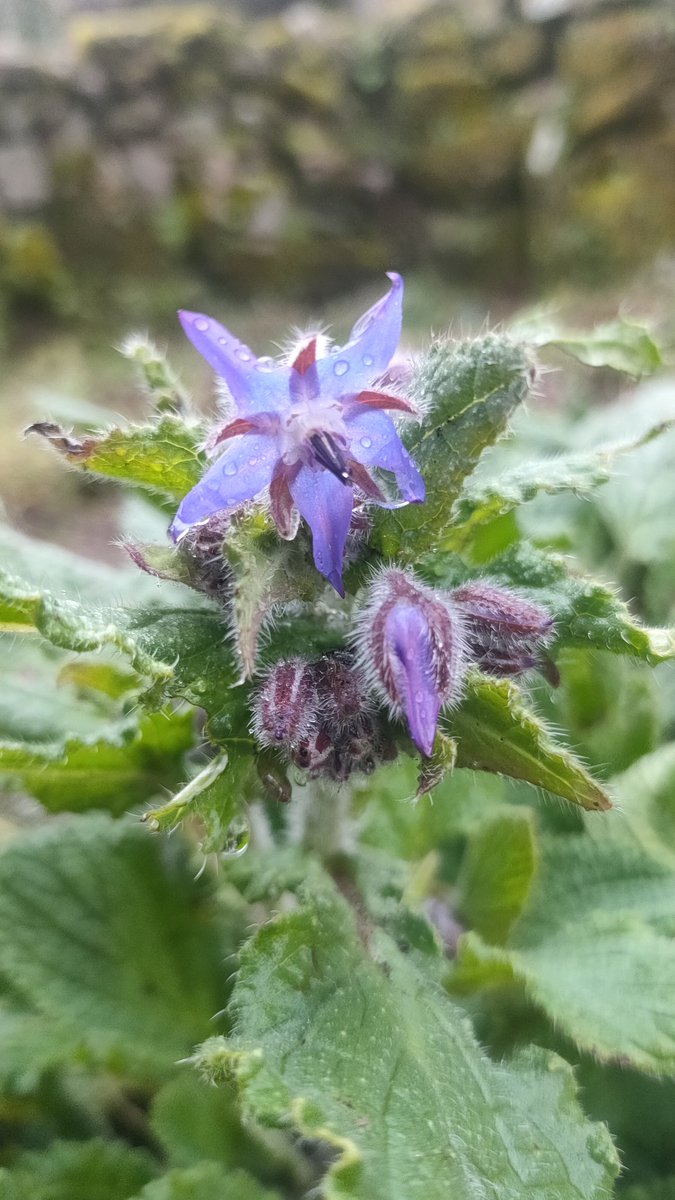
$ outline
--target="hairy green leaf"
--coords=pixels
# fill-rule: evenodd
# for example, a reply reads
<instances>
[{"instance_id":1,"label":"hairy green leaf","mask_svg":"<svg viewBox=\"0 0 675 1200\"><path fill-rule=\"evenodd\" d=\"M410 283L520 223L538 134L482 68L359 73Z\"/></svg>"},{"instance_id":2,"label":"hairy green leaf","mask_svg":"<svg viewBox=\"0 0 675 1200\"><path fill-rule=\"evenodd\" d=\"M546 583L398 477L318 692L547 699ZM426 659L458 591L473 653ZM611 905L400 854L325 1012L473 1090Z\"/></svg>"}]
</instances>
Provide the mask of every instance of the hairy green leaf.
<instances>
[{"instance_id":1,"label":"hairy green leaf","mask_svg":"<svg viewBox=\"0 0 675 1200\"><path fill-rule=\"evenodd\" d=\"M69 738L59 744L40 744L0 742L0 781L23 790L38 799L50 812L79 811L95 808L105 808L117 815L145 802L160 790L178 785L182 772L182 758L193 742L193 714L164 711L122 721L89 738Z\"/></svg>"},{"instance_id":2,"label":"hairy green leaf","mask_svg":"<svg viewBox=\"0 0 675 1200\"><path fill-rule=\"evenodd\" d=\"M575 756L555 739L538 716L526 706L523 694L517 686L509 681L490 679L473 670L468 677L462 701L457 709L445 718L448 728L458 739L457 765L502 774L534 784L590 810L610 809L611 802L606 792Z\"/></svg>"},{"instance_id":3,"label":"hairy green leaf","mask_svg":"<svg viewBox=\"0 0 675 1200\"><path fill-rule=\"evenodd\" d=\"M553 495L569 492L585 498L596 488L610 480L617 459L646 445L671 427L672 422L664 421L635 441L609 445L582 453L572 453L545 460L530 460L500 474L470 479L453 506L453 526L442 540L443 548L461 552L469 547L478 529L504 515L541 493Z\"/></svg>"},{"instance_id":4,"label":"hairy green leaf","mask_svg":"<svg viewBox=\"0 0 675 1200\"><path fill-rule=\"evenodd\" d=\"M646 627L633 617L628 607L610 587L576 572L563 556L521 542L490 562L488 572L492 582L515 588L548 610L555 620L556 645L593 647L617 654L631 655L654 666L675 656L675 629ZM423 563L427 575L442 586L453 586L468 577L467 568L453 557L434 559L429 558Z\"/></svg>"},{"instance_id":5,"label":"hairy green leaf","mask_svg":"<svg viewBox=\"0 0 675 1200\"><path fill-rule=\"evenodd\" d=\"M436 342L420 365L412 390L425 414L420 424L406 434L406 446L426 480L427 498L423 505L410 505L391 511L378 510L374 515L373 543L386 555L399 555L407 562L415 562L419 555L442 544L451 524L451 509L465 478L471 473L484 449L502 435L513 412L526 397L529 385L530 363L523 348L506 337L492 334L472 341L454 343Z\"/></svg>"},{"instance_id":6,"label":"hairy green leaf","mask_svg":"<svg viewBox=\"0 0 675 1200\"><path fill-rule=\"evenodd\" d=\"M646 1072L675 1075L675 855L663 835L673 836L673 784L675 780L675 754L670 746L641 761L615 781L613 790L622 809L606 819L602 828L587 819L586 833L542 838L539 872L527 907L506 947L488 946L476 932L461 940L453 984L462 991L517 981L563 1033L599 1059L622 1061Z\"/></svg>"},{"instance_id":7,"label":"hairy green leaf","mask_svg":"<svg viewBox=\"0 0 675 1200\"><path fill-rule=\"evenodd\" d=\"M83 601L49 590L35 577L35 562L25 562L25 574L21 576L0 571L0 621L6 629L27 634L39 633L53 645L76 653L110 650L123 654L149 687L144 699L158 707L166 697L181 697L208 710L209 732L215 741L226 740L245 723L245 694L234 687L239 673L219 611L205 598L171 588L152 604L145 602L143 588L139 604L123 595L120 604L110 607L110 586L105 606L88 599Z\"/></svg>"},{"instance_id":8,"label":"hairy green leaf","mask_svg":"<svg viewBox=\"0 0 675 1200\"><path fill-rule=\"evenodd\" d=\"M565 352L584 364L596 367L608 367L635 377L650 375L662 365L662 358L658 347L651 337L645 326L621 317L599 325L588 333L575 333L562 330L548 315L536 313L517 322L514 328L515 334L535 347L552 346Z\"/></svg>"},{"instance_id":9,"label":"hairy green leaf","mask_svg":"<svg viewBox=\"0 0 675 1200\"><path fill-rule=\"evenodd\" d=\"M199 844L205 854L226 851L242 851L248 843L249 833L244 810L246 803L261 791L261 786L256 770L252 741L242 737L241 742L230 742L230 753L223 751L213 759L168 802L145 813L144 818L154 830L173 830L188 817L197 817L202 824L203 834Z\"/></svg>"},{"instance_id":10,"label":"hairy green leaf","mask_svg":"<svg viewBox=\"0 0 675 1200\"><path fill-rule=\"evenodd\" d=\"M200 448L205 433L201 427L167 414L157 421L146 425L130 426L78 437L70 434L60 426L47 422L36 422L26 431L43 437L73 466L95 474L137 485L173 501L179 501L200 479L205 467L205 460Z\"/></svg>"},{"instance_id":11,"label":"hairy green leaf","mask_svg":"<svg viewBox=\"0 0 675 1200\"><path fill-rule=\"evenodd\" d=\"M316 883L303 908L266 924L243 952L235 993L236 1033L231 1041L214 1038L198 1050L195 1062L211 1079L237 1078L248 1109L268 1123L287 1122L307 1136L330 1142L339 1153L323 1185L327 1200L446 1200L472 1197L484 1190L487 1171L494 1197L589 1200L603 1194L616 1168L615 1154L604 1128L588 1124L577 1105L571 1071L556 1055L532 1050L506 1067L491 1063L476 1044L465 1017L386 935L358 924L345 902L327 886Z\"/></svg>"},{"instance_id":12,"label":"hairy green leaf","mask_svg":"<svg viewBox=\"0 0 675 1200\"><path fill-rule=\"evenodd\" d=\"M207 886L194 882L194 874L178 841L161 842L136 825L95 814L47 825L11 842L0 858L0 969L27 1008L51 1024L78 1034L83 1057L141 1077L164 1072L207 1032L212 1015L222 1007L225 984L221 964L222 948Z\"/></svg>"}]
</instances>

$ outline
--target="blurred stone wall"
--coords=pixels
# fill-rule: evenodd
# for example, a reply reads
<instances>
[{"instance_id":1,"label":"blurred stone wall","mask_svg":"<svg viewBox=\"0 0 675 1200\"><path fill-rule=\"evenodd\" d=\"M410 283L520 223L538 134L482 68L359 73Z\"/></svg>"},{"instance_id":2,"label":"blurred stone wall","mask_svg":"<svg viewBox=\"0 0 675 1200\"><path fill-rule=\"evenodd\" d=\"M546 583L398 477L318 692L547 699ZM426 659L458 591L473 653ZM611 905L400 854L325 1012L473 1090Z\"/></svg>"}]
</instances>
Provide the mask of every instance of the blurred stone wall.
<instances>
[{"instance_id":1,"label":"blurred stone wall","mask_svg":"<svg viewBox=\"0 0 675 1200\"><path fill-rule=\"evenodd\" d=\"M383 26L299 3L279 17L252 22L207 4L115 15L73 25L74 51L59 64L0 60L0 291L14 305L40 303L69 310L106 300L114 280L137 280L146 288L178 271L191 271L241 296L264 290L311 299L392 267L433 266L450 278L520 291L543 281L603 282L675 246L675 10L671 0L619 3L583 0L474 0L462 9L444 2Z\"/></svg>"}]
</instances>

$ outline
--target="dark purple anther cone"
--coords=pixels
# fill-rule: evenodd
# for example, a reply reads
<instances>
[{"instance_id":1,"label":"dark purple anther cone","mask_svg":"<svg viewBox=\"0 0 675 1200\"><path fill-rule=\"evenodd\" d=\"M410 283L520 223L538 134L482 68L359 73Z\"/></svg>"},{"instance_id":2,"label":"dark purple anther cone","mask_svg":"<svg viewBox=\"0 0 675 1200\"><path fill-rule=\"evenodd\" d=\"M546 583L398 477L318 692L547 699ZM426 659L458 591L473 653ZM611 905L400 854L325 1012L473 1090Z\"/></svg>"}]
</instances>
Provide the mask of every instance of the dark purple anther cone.
<instances>
[{"instance_id":1,"label":"dark purple anther cone","mask_svg":"<svg viewBox=\"0 0 675 1200\"><path fill-rule=\"evenodd\" d=\"M411 737L418 749L428 757L432 754L439 714L443 707L455 702L459 697L466 664L465 639L461 618L449 600L421 584L410 573L387 567L379 573L369 590L366 602L360 614L357 639L359 663L368 681L393 714L405 716Z\"/></svg>"}]
</instances>

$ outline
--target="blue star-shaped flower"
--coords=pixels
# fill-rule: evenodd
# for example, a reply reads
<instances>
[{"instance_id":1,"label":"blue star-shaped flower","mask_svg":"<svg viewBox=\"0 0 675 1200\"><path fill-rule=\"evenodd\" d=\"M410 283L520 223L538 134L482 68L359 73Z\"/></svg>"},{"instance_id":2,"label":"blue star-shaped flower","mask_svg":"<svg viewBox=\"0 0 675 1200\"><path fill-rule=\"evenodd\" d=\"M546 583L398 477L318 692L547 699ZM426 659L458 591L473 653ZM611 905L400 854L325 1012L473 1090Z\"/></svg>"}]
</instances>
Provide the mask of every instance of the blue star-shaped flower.
<instances>
[{"instance_id":1,"label":"blue star-shaped flower","mask_svg":"<svg viewBox=\"0 0 675 1200\"><path fill-rule=\"evenodd\" d=\"M295 537L299 513L312 529L314 565L343 596L342 565L356 489L374 503L386 506L425 500L425 485L385 409L413 412L411 405L402 397L377 389L376 381L383 376L396 350L401 333L403 282L399 274L389 273L392 285L388 293L358 320L345 347L330 346L326 338L313 336L298 348L289 364L268 358L258 358L216 321L202 314L182 311L179 315L188 338L228 386L237 416L218 432L212 445L226 444L224 450L182 502L170 530L178 541L191 526L203 522L216 512L236 508L268 488L272 515L281 537ZM402 499L392 502L372 475L374 468L393 473Z\"/></svg>"}]
</instances>

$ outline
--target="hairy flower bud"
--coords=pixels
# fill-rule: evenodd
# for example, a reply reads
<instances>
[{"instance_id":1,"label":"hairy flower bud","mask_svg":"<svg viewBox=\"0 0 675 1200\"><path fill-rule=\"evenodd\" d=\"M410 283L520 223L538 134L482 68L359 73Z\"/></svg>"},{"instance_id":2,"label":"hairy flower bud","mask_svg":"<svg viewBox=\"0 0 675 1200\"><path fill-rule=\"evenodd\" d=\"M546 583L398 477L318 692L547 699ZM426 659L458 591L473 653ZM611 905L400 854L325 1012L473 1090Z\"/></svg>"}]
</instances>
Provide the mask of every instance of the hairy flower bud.
<instances>
[{"instance_id":1,"label":"hairy flower bud","mask_svg":"<svg viewBox=\"0 0 675 1200\"><path fill-rule=\"evenodd\" d=\"M553 619L543 608L520 597L517 593L482 580L474 580L466 583L452 592L452 599L463 615L470 652L483 671L499 676L514 676L543 665L543 653L553 634Z\"/></svg>"},{"instance_id":2,"label":"hairy flower bud","mask_svg":"<svg viewBox=\"0 0 675 1200\"><path fill-rule=\"evenodd\" d=\"M307 660L295 658L277 664L268 672L255 699L252 727L254 735L262 746L297 746L310 737L318 725L318 697L313 671Z\"/></svg>"},{"instance_id":3,"label":"hairy flower bud","mask_svg":"<svg viewBox=\"0 0 675 1200\"><path fill-rule=\"evenodd\" d=\"M352 656L341 651L322 656L313 666L323 722L334 734L359 727L369 708L363 675L361 671L355 664Z\"/></svg>"},{"instance_id":4,"label":"hairy flower bud","mask_svg":"<svg viewBox=\"0 0 675 1200\"><path fill-rule=\"evenodd\" d=\"M372 686L393 713L405 715L412 740L424 755L431 755L441 707L457 701L465 668L465 639L461 619L451 602L415 580L412 575L398 569L388 568L382 571L371 586L359 619L357 639L360 665Z\"/></svg>"},{"instance_id":5,"label":"hairy flower bud","mask_svg":"<svg viewBox=\"0 0 675 1200\"><path fill-rule=\"evenodd\" d=\"M189 530L179 549L188 560L195 587L207 594L222 601L228 598L231 592L232 580L231 571L223 552L223 544L229 530L230 522L225 514L219 513L212 516L202 524Z\"/></svg>"}]
</instances>

